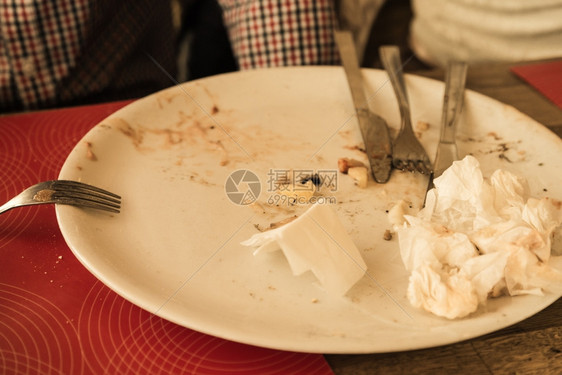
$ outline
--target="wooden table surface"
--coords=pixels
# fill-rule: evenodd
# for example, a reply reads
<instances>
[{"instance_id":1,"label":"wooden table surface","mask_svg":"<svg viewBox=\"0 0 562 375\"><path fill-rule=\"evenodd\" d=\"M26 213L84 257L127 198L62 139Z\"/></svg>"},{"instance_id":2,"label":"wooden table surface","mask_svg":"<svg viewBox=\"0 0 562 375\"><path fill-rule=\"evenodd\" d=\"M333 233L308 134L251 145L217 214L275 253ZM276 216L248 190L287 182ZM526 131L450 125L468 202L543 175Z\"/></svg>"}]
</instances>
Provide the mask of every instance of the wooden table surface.
<instances>
[{"instance_id":1,"label":"wooden table surface","mask_svg":"<svg viewBox=\"0 0 562 375\"><path fill-rule=\"evenodd\" d=\"M357 355L324 355L336 374L466 374L562 374L562 298L545 310L515 325L481 337L450 345L428 349L405 352ZM510 72L508 64L484 64L470 66L467 78L467 88L478 92L510 105L538 121L562 137L562 110L548 100L526 83ZM443 80L443 70L436 69L410 72L423 76Z\"/></svg>"}]
</instances>

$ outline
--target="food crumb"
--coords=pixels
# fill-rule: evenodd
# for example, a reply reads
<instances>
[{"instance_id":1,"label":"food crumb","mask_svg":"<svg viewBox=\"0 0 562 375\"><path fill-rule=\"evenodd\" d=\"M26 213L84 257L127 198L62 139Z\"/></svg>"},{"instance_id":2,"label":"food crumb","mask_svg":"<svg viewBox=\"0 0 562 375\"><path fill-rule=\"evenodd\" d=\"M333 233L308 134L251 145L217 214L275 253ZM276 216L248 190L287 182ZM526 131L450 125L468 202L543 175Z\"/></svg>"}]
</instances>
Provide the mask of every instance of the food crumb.
<instances>
[{"instance_id":1,"label":"food crumb","mask_svg":"<svg viewBox=\"0 0 562 375\"><path fill-rule=\"evenodd\" d=\"M497 156L501 159L505 160L510 163L514 162L508 158L504 153L501 153Z\"/></svg>"},{"instance_id":2,"label":"food crumb","mask_svg":"<svg viewBox=\"0 0 562 375\"><path fill-rule=\"evenodd\" d=\"M392 232L391 231L387 229L384 233L383 238L385 241L389 241L392 240L393 236Z\"/></svg>"},{"instance_id":3,"label":"food crumb","mask_svg":"<svg viewBox=\"0 0 562 375\"><path fill-rule=\"evenodd\" d=\"M96 156L93 152L92 147L92 143L90 142L86 142L87 149L86 154L87 159L91 160L92 161L97 161L97 157Z\"/></svg>"},{"instance_id":4,"label":"food crumb","mask_svg":"<svg viewBox=\"0 0 562 375\"><path fill-rule=\"evenodd\" d=\"M348 173L355 181L359 187L360 188L366 188L368 184L368 171L366 167L353 167L348 169Z\"/></svg>"},{"instance_id":5,"label":"food crumb","mask_svg":"<svg viewBox=\"0 0 562 375\"><path fill-rule=\"evenodd\" d=\"M487 135L494 138L496 140L500 140L503 139L496 134L498 133L493 132L489 132Z\"/></svg>"},{"instance_id":6,"label":"food crumb","mask_svg":"<svg viewBox=\"0 0 562 375\"><path fill-rule=\"evenodd\" d=\"M273 229L278 228L282 226L291 222L297 218L297 215L293 215L293 216L286 218L277 222L270 223L269 229Z\"/></svg>"},{"instance_id":7,"label":"food crumb","mask_svg":"<svg viewBox=\"0 0 562 375\"><path fill-rule=\"evenodd\" d=\"M355 167L365 167L365 165L360 161L354 159L344 158L339 158L338 161L338 171L344 174L347 174L349 169Z\"/></svg>"},{"instance_id":8,"label":"food crumb","mask_svg":"<svg viewBox=\"0 0 562 375\"><path fill-rule=\"evenodd\" d=\"M39 191L33 196L33 200L39 202L47 202L51 200L54 193L54 190L46 189L44 189Z\"/></svg>"},{"instance_id":9,"label":"food crumb","mask_svg":"<svg viewBox=\"0 0 562 375\"><path fill-rule=\"evenodd\" d=\"M427 131L429 129L430 125L428 122L419 120L421 121L417 121L416 126L416 130L419 132Z\"/></svg>"},{"instance_id":10,"label":"food crumb","mask_svg":"<svg viewBox=\"0 0 562 375\"><path fill-rule=\"evenodd\" d=\"M315 304L319 302L320 301L316 298L313 298L311 301L311 303Z\"/></svg>"},{"instance_id":11,"label":"food crumb","mask_svg":"<svg viewBox=\"0 0 562 375\"><path fill-rule=\"evenodd\" d=\"M342 173L347 174L349 168L347 159L343 158L339 158L341 159L338 159L338 170Z\"/></svg>"}]
</instances>

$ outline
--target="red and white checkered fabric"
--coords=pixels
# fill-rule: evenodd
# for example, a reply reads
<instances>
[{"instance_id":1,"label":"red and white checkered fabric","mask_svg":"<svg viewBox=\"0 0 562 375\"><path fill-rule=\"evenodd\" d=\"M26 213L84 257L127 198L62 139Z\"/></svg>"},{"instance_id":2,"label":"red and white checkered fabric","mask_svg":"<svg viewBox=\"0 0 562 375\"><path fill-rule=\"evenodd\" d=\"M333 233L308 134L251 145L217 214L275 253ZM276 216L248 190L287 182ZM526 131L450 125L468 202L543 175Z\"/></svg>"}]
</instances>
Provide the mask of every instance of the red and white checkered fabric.
<instances>
[{"instance_id":1,"label":"red and white checkered fabric","mask_svg":"<svg viewBox=\"0 0 562 375\"><path fill-rule=\"evenodd\" d=\"M56 83L68 74L69 68L74 66L84 31L89 11L87 0L27 1L1 0L0 5L0 101L5 108L15 100L15 93L21 96L20 101L32 105L55 96Z\"/></svg>"},{"instance_id":2,"label":"red and white checkered fabric","mask_svg":"<svg viewBox=\"0 0 562 375\"><path fill-rule=\"evenodd\" d=\"M224 12L223 17L228 30L234 54L241 70L256 68L295 65L331 65L339 62L338 51L333 38L333 30L336 23L334 8L331 0L219 0Z\"/></svg>"},{"instance_id":3,"label":"red and white checkered fabric","mask_svg":"<svg viewBox=\"0 0 562 375\"><path fill-rule=\"evenodd\" d=\"M156 91L171 84L168 74L175 75L174 40L169 3L155 0L0 0L0 109L29 109L68 104L74 101L102 94L104 100L112 100L106 94L113 89L115 93L124 92L131 96L142 95L142 91L132 93L135 87ZM339 57L332 35L336 21L332 0L218 0L223 9L223 16L240 69L295 65L324 65L338 63ZM158 68L148 56L157 56Z\"/></svg>"},{"instance_id":4,"label":"red and white checkered fabric","mask_svg":"<svg viewBox=\"0 0 562 375\"><path fill-rule=\"evenodd\" d=\"M175 73L174 45L175 35L172 27L169 3L152 0L0 0L0 110L31 109L75 103L99 95L105 95L99 99L112 100L111 96L105 96L109 89L116 94L121 90L130 92L137 87L150 87L154 90L169 86L171 81L142 51L157 56L162 67L171 74Z\"/></svg>"}]
</instances>

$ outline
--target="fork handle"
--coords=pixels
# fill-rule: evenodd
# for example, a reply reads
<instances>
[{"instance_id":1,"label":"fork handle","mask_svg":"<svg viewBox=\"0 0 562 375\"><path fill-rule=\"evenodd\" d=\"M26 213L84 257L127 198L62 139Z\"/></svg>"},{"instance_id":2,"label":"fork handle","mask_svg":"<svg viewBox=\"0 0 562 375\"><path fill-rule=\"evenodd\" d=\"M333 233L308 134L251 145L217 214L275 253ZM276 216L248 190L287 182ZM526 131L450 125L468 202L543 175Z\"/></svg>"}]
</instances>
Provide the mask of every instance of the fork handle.
<instances>
[{"instance_id":1,"label":"fork handle","mask_svg":"<svg viewBox=\"0 0 562 375\"><path fill-rule=\"evenodd\" d=\"M401 61L399 48L396 46L381 46L379 50L381 61L385 70L386 70L397 98L401 117L407 121L410 121L410 108L403 74L399 74L403 67Z\"/></svg>"},{"instance_id":2,"label":"fork handle","mask_svg":"<svg viewBox=\"0 0 562 375\"><path fill-rule=\"evenodd\" d=\"M458 116L462 110L463 102L463 97L465 86L467 70L467 66L466 62L456 61L450 61L446 71L444 100L443 107L441 133L440 142L449 143L455 143L455 136Z\"/></svg>"}]
</instances>

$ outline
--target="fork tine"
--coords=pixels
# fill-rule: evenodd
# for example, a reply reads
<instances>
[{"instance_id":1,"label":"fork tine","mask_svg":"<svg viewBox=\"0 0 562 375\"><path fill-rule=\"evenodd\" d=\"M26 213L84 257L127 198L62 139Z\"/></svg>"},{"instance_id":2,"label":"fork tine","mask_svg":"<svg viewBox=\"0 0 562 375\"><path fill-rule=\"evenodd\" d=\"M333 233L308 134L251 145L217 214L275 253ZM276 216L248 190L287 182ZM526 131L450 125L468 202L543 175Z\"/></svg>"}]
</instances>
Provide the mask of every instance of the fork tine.
<instances>
[{"instance_id":1,"label":"fork tine","mask_svg":"<svg viewBox=\"0 0 562 375\"><path fill-rule=\"evenodd\" d=\"M62 196L71 198L70 197L86 199L99 202L104 202L108 204L113 204L120 205L120 199L116 198L112 195L108 195L94 191L85 190L71 189L56 187L54 191L53 197Z\"/></svg>"},{"instance_id":2,"label":"fork tine","mask_svg":"<svg viewBox=\"0 0 562 375\"><path fill-rule=\"evenodd\" d=\"M407 170L410 172L414 172L418 171L417 166L417 162L409 159L408 161L407 159Z\"/></svg>"},{"instance_id":3,"label":"fork tine","mask_svg":"<svg viewBox=\"0 0 562 375\"><path fill-rule=\"evenodd\" d=\"M402 171L417 172L424 174L428 174L428 175L432 173L432 169L428 166L428 162L424 160L414 160L408 159L404 160L400 159L394 159L393 164L394 168Z\"/></svg>"},{"instance_id":4,"label":"fork tine","mask_svg":"<svg viewBox=\"0 0 562 375\"><path fill-rule=\"evenodd\" d=\"M70 198L87 200L111 206L120 207L120 200L112 197L105 196L101 194L95 193L78 191L68 190L54 190L53 195L52 193L53 198Z\"/></svg>"},{"instance_id":5,"label":"fork tine","mask_svg":"<svg viewBox=\"0 0 562 375\"><path fill-rule=\"evenodd\" d=\"M69 196L63 196L55 195L54 198L57 204L61 204L78 206L96 209L102 210L114 213L120 213L120 205L101 201L97 201L90 199L85 199L81 197Z\"/></svg>"},{"instance_id":6,"label":"fork tine","mask_svg":"<svg viewBox=\"0 0 562 375\"><path fill-rule=\"evenodd\" d=\"M122 199L119 195L95 186L80 182L76 181L68 180L54 180L53 183L53 189L60 188L65 188L78 191L87 191L91 193L97 193L117 199Z\"/></svg>"},{"instance_id":7,"label":"fork tine","mask_svg":"<svg viewBox=\"0 0 562 375\"><path fill-rule=\"evenodd\" d=\"M432 169L427 167L427 162L423 160L417 160L416 163L416 170L421 173L424 174L428 174L428 175L432 173Z\"/></svg>"},{"instance_id":8,"label":"fork tine","mask_svg":"<svg viewBox=\"0 0 562 375\"><path fill-rule=\"evenodd\" d=\"M62 204L79 205L85 207L94 208L116 213L120 213L121 201L121 197L118 195L103 189L94 186L79 182L66 180L56 180L51 186L54 191L51 197L58 203Z\"/></svg>"}]
</instances>

